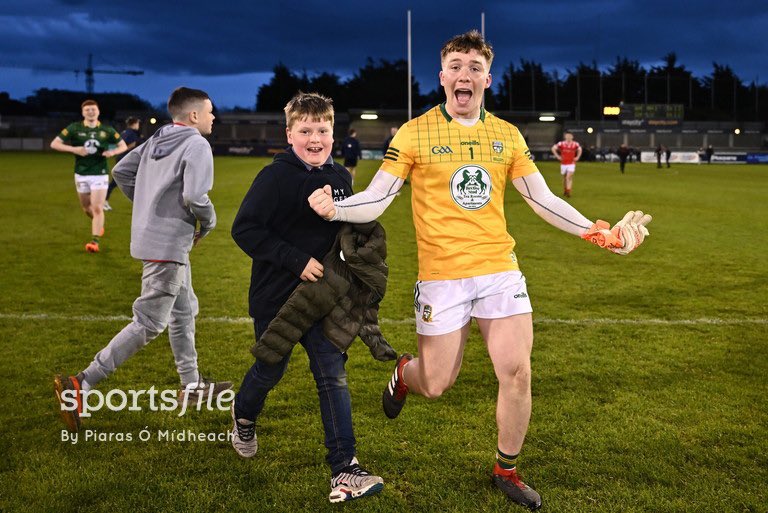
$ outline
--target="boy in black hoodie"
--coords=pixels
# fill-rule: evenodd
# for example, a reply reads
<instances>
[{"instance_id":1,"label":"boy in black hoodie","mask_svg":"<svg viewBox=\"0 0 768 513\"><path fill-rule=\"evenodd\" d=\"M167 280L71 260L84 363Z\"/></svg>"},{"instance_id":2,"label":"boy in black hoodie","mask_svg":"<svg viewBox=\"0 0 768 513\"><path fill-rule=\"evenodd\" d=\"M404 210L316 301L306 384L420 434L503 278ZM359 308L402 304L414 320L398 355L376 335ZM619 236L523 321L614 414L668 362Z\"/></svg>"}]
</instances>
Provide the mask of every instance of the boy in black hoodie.
<instances>
[{"instance_id":1,"label":"boy in black hoodie","mask_svg":"<svg viewBox=\"0 0 768 513\"><path fill-rule=\"evenodd\" d=\"M291 147L279 155L258 174L243 201L232 226L232 236L240 248L253 259L249 299L249 313L253 320L257 341L300 281L316 281L323 276L322 258L331 249L340 225L323 221L309 206L306 199L314 189L330 186L334 199L341 200L352 194L351 177L348 171L331 159L334 114L331 100L317 94L298 93L285 107L287 140ZM351 402L345 373L346 353L341 353L325 336L319 321L299 341L305 348L317 387L328 462L332 472L330 502L339 502L373 494L383 489L383 479L369 473L358 464L351 418ZM276 365L268 365L257 360L246 374L232 407L233 420L232 445L241 457L254 457L258 448L254 422L262 410L267 394L279 382L287 367L290 354Z\"/></svg>"}]
</instances>

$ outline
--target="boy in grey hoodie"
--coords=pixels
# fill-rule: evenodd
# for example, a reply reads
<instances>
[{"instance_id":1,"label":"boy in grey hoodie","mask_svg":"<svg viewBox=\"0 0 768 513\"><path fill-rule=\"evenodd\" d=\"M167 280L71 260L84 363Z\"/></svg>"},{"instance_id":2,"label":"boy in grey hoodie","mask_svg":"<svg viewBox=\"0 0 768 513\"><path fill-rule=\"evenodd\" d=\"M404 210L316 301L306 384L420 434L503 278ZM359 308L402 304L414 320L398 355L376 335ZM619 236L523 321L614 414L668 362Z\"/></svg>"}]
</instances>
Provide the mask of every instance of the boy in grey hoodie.
<instances>
[{"instance_id":1,"label":"boy in grey hoodie","mask_svg":"<svg viewBox=\"0 0 768 513\"><path fill-rule=\"evenodd\" d=\"M212 382L202 377L198 371L194 336L198 302L192 287L189 251L216 226L216 214L208 195L213 183L213 157L209 143L203 136L211 134L214 117L212 103L205 91L180 87L170 95L168 109L174 122L158 130L149 140L126 155L113 170L113 175L122 192L133 202L130 255L143 261L142 292L133 305L134 319L104 347L85 370L73 376L56 375L54 382L63 420L71 431L79 430L83 393L110 375L121 364L168 327L170 343L181 380L180 400L194 399L211 394L217 395L233 386L231 382Z\"/></svg>"}]
</instances>

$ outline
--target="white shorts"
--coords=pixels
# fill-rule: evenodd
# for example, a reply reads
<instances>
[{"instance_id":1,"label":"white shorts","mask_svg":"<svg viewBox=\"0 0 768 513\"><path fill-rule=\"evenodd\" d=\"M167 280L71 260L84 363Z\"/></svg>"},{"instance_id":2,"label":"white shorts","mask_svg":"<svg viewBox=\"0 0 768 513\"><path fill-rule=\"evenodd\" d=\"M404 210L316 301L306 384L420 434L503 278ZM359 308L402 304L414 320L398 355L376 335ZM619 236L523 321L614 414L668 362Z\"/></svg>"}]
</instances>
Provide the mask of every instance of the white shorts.
<instances>
[{"instance_id":1,"label":"white shorts","mask_svg":"<svg viewBox=\"0 0 768 513\"><path fill-rule=\"evenodd\" d=\"M575 171L575 163L573 164L561 164L561 175L565 175L567 173L574 173Z\"/></svg>"},{"instance_id":2,"label":"white shorts","mask_svg":"<svg viewBox=\"0 0 768 513\"><path fill-rule=\"evenodd\" d=\"M467 278L451 280L417 281L414 290L414 302L417 334L431 336L440 335L456 331L468 323L472 317L486 319L493 319L533 312L527 292L525 276L519 271L506 271L498 273Z\"/></svg>"},{"instance_id":3,"label":"white shorts","mask_svg":"<svg viewBox=\"0 0 768 513\"><path fill-rule=\"evenodd\" d=\"M108 189L109 183L109 174L101 175L80 175L75 173L74 178L77 192L83 194L89 193L93 190L104 190Z\"/></svg>"}]
</instances>

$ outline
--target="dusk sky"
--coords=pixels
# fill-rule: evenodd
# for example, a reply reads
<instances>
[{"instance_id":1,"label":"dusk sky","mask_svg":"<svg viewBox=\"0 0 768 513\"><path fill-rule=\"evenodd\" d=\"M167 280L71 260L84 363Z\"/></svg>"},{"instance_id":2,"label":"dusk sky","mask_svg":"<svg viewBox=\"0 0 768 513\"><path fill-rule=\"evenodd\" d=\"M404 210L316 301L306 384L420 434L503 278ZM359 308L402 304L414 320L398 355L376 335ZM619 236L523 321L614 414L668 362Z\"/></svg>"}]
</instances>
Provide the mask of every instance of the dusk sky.
<instances>
[{"instance_id":1,"label":"dusk sky","mask_svg":"<svg viewBox=\"0 0 768 513\"><path fill-rule=\"evenodd\" d=\"M406 57L406 10L412 9L413 71L423 93L436 87L439 68L438 52L443 42L451 36L480 26L481 11L486 13L485 33L497 53L492 72L501 77L502 68L523 58L542 63L546 71L572 69L580 62L596 62L604 70L621 55L648 65L658 64L665 54L676 51L679 61L699 77L711 73L713 62L729 65L744 82L768 83L768 1L591 0L573 1L433 1L411 2L392 0L377 2L339 0L279 2L272 0L169 1L3 0L0 5L0 89L20 100L42 87L85 91L85 76L68 70L84 70L89 52L94 55L94 69L143 69L144 76L95 74L96 92L130 92L159 105L173 88L182 85L206 89L219 107L254 107L257 88L271 77L274 65L281 61L296 72L334 72L347 79L370 57L392 60Z\"/></svg>"}]
</instances>

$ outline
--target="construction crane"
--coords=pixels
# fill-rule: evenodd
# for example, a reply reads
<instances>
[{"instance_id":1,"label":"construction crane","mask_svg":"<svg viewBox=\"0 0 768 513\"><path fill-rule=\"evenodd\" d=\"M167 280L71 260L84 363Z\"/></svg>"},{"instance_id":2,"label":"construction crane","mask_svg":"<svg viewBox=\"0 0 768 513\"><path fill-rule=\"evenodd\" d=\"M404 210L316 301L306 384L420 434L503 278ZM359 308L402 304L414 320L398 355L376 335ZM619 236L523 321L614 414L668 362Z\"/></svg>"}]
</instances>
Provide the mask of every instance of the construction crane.
<instances>
[{"instance_id":1,"label":"construction crane","mask_svg":"<svg viewBox=\"0 0 768 513\"><path fill-rule=\"evenodd\" d=\"M144 74L144 71L140 70L115 70L93 69L93 56L89 52L87 66L84 71L86 83L86 89L89 94L94 92L95 81L94 76L95 73L110 74L122 74L135 76ZM80 70L74 70L76 75L82 71Z\"/></svg>"},{"instance_id":2,"label":"construction crane","mask_svg":"<svg viewBox=\"0 0 768 513\"><path fill-rule=\"evenodd\" d=\"M22 69L29 69L37 71L70 72L74 72L77 78L81 72L85 75L86 89L89 94L94 93L95 83L94 75L97 73L104 74L116 74L131 75L135 76L144 74L144 70L117 69L113 70L105 69L93 69L93 55L89 52L86 69L71 69L55 67L31 67L9 64L0 64L0 67Z\"/></svg>"}]
</instances>

